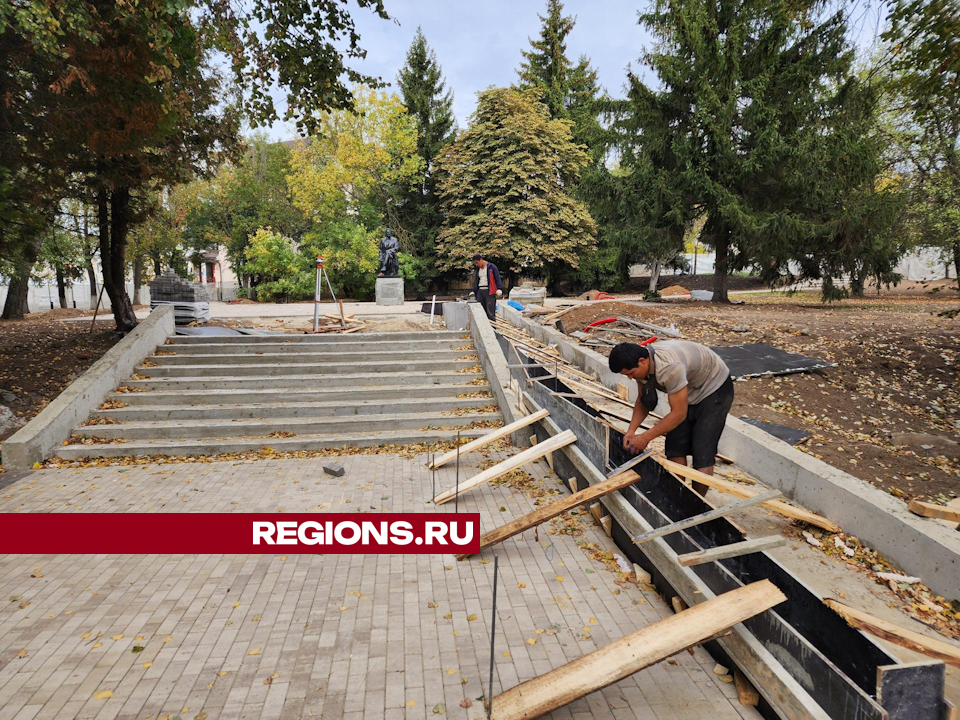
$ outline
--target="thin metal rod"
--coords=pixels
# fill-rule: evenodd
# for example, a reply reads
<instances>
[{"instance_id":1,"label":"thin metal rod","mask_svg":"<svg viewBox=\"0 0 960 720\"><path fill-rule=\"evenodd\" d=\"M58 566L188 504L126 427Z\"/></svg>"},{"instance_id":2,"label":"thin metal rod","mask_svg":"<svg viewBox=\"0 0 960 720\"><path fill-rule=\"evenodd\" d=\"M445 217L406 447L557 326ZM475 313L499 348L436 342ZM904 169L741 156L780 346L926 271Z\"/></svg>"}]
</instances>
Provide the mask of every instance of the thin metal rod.
<instances>
[{"instance_id":1,"label":"thin metal rod","mask_svg":"<svg viewBox=\"0 0 960 720\"><path fill-rule=\"evenodd\" d=\"M492 688L493 682L496 622L497 587L498 577L498 553L494 558L494 572L493 587L490 652L490 665L487 717L490 720L492 713L492 707L493 697Z\"/></svg>"},{"instance_id":2,"label":"thin metal rod","mask_svg":"<svg viewBox=\"0 0 960 720\"><path fill-rule=\"evenodd\" d=\"M457 432L457 446L456 467L455 494L455 513L458 513L459 495L460 494L459 487L459 475L460 453L460 429Z\"/></svg>"},{"instance_id":3,"label":"thin metal rod","mask_svg":"<svg viewBox=\"0 0 960 720\"><path fill-rule=\"evenodd\" d=\"M322 290L321 277L322 269L318 266L316 270L315 289L314 316L313 330L314 334L318 333L319 325L319 306Z\"/></svg>"},{"instance_id":4,"label":"thin metal rod","mask_svg":"<svg viewBox=\"0 0 960 720\"><path fill-rule=\"evenodd\" d=\"M435 464L436 456L435 448L431 455L432 478L433 492L431 498L436 498L436 468Z\"/></svg>"}]
</instances>

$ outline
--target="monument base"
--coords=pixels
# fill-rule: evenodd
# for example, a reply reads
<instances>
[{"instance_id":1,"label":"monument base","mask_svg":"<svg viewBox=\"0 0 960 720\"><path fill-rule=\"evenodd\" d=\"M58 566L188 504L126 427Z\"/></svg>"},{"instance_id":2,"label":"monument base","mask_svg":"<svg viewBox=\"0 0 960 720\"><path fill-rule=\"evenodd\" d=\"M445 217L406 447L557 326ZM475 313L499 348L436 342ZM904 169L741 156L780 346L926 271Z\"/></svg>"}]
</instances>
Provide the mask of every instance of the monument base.
<instances>
[{"instance_id":1,"label":"monument base","mask_svg":"<svg viewBox=\"0 0 960 720\"><path fill-rule=\"evenodd\" d=\"M404 283L402 277L378 277L376 280L376 304L387 306L403 305L404 301Z\"/></svg>"}]
</instances>

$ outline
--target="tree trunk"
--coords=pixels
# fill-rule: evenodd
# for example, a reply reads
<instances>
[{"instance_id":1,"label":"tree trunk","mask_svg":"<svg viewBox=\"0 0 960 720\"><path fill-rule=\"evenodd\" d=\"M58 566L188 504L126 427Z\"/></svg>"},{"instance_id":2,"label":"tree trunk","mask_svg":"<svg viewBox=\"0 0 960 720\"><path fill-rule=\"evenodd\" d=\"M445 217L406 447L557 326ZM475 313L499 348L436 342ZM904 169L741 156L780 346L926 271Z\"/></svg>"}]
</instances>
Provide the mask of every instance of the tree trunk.
<instances>
[{"instance_id":1,"label":"tree trunk","mask_svg":"<svg viewBox=\"0 0 960 720\"><path fill-rule=\"evenodd\" d=\"M158 277L162 275L162 265L161 260L159 256L153 258L154 272L154 276Z\"/></svg>"},{"instance_id":2,"label":"tree trunk","mask_svg":"<svg viewBox=\"0 0 960 720\"><path fill-rule=\"evenodd\" d=\"M715 263L714 286L712 302L719 303L729 303L727 285L729 242L729 237L722 228L714 237L714 244L716 256Z\"/></svg>"},{"instance_id":3,"label":"tree trunk","mask_svg":"<svg viewBox=\"0 0 960 720\"><path fill-rule=\"evenodd\" d=\"M23 262L19 262L15 266L17 272L11 276L1 318L5 320L22 319L29 313L28 300L30 266Z\"/></svg>"},{"instance_id":4,"label":"tree trunk","mask_svg":"<svg viewBox=\"0 0 960 720\"><path fill-rule=\"evenodd\" d=\"M110 299L113 313L118 331L125 333L131 331L138 323L131 303L125 289L125 255L127 236L130 194L128 188L119 188L110 193L103 187L98 193L98 202L100 245L104 287Z\"/></svg>"},{"instance_id":5,"label":"tree trunk","mask_svg":"<svg viewBox=\"0 0 960 720\"><path fill-rule=\"evenodd\" d=\"M86 269L88 277L91 302L91 309L98 291L98 285L94 267L91 258L87 258Z\"/></svg>"},{"instance_id":6,"label":"tree trunk","mask_svg":"<svg viewBox=\"0 0 960 720\"><path fill-rule=\"evenodd\" d=\"M960 239L955 238L952 245L953 253L954 267L957 283L958 290L960 290Z\"/></svg>"},{"instance_id":7,"label":"tree trunk","mask_svg":"<svg viewBox=\"0 0 960 720\"><path fill-rule=\"evenodd\" d=\"M134 288L133 301L133 305L136 306L141 304L141 292L144 264L142 256L134 259L133 266L133 282Z\"/></svg>"},{"instance_id":8,"label":"tree trunk","mask_svg":"<svg viewBox=\"0 0 960 720\"><path fill-rule=\"evenodd\" d=\"M655 260L651 268L651 273L648 285L648 292L652 294L656 292L657 290L659 278L662 270L662 266L659 260Z\"/></svg>"},{"instance_id":9,"label":"tree trunk","mask_svg":"<svg viewBox=\"0 0 960 720\"><path fill-rule=\"evenodd\" d=\"M65 280L62 269L58 267L55 270L58 289L58 297L61 309L67 309L66 288Z\"/></svg>"}]
</instances>

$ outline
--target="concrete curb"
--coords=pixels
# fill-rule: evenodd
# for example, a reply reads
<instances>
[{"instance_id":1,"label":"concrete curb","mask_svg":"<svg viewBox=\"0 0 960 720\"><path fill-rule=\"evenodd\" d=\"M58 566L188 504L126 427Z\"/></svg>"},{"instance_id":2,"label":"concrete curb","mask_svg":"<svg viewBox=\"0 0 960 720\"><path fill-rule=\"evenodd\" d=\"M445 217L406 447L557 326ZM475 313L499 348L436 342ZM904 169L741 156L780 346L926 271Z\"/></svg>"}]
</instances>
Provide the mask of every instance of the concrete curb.
<instances>
[{"instance_id":1,"label":"concrete curb","mask_svg":"<svg viewBox=\"0 0 960 720\"><path fill-rule=\"evenodd\" d=\"M915 516L907 510L906 505L868 483L811 456L730 415L720 443L720 451L734 459L739 467L808 509L824 516L840 525L846 533L854 535L908 574L921 577L926 585L948 599L960 598L960 533L933 521ZM539 325L506 306L501 311L505 319L542 341L554 345L561 355L586 371L595 373L601 383L613 390L623 379L609 370L606 357L573 343L557 330ZM636 399L636 383L628 383L631 401ZM658 411L666 412L670 409L662 397Z\"/></svg>"},{"instance_id":2,"label":"concrete curb","mask_svg":"<svg viewBox=\"0 0 960 720\"><path fill-rule=\"evenodd\" d=\"M517 408L519 400L510 386L510 375L506 359L493 328L479 303L469 303L469 327L479 359L489 383L490 389L497 401L504 423L509 424L519 419L522 415ZM523 447L529 445L529 428L526 433L519 431L510 436L514 446Z\"/></svg>"},{"instance_id":3,"label":"concrete curb","mask_svg":"<svg viewBox=\"0 0 960 720\"><path fill-rule=\"evenodd\" d=\"M31 470L35 462L41 462L50 456L70 435L73 429L87 419L91 412L101 405L118 385L130 377L137 366L171 335L175 332L174 309L168 305L153 312L67 388L34 418L0 446L4 467L11 470Z\"/></svg>"}]
</instances>

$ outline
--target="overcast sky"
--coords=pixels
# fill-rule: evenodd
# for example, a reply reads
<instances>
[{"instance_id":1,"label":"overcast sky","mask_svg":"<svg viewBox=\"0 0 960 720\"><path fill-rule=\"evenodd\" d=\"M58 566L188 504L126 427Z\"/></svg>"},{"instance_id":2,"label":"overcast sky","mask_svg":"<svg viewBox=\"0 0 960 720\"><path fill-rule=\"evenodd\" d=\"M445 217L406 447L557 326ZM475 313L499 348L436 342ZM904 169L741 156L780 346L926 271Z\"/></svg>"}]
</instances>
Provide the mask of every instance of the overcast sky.
<instances>
[{"instance_id":1,"label":"overcast sky","mask_svg":"<svg viewBox=\"0 0 960 720\"><path fill-rule=\"evenodd\" d=\"M348 3L361 35L361 44L368 52L367 59L354 64L364 72L394 83L417 28L421 26L428 43L435 50L449 87L454 92L454 110L461 128L465 128L476 103L476 93L490 86L506 86L515 82L522 51L530 46L529 39L539 36L541 24L537 13L545 14L546 0L386 0L385 5L393 20L383 21L367 10ZM568 38L567 56L573 63L584 52L597 72L600 84L613 96L622 96L627 65L633 63L634 71L644 75L639 59L644 48L651 45L649 34L637 22L637 11L650 5L644 0L565 0L564 14L575 16L576 23ZM870 44L875 33L877 11L867 9L857 15L861 24L860 44ZM291 126L280 123L271 128L269 137L279 140L292 138L296 134ZM277 108L286 106L281 100Z\"/></svg>"}]
</instances>

